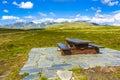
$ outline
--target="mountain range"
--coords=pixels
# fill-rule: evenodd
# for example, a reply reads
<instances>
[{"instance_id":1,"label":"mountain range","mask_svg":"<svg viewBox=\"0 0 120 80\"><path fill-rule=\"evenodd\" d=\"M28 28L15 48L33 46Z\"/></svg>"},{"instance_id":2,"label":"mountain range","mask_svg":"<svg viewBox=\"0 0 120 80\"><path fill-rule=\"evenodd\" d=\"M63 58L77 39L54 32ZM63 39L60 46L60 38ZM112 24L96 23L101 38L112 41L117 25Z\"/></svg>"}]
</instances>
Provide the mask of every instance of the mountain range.
<instances>
[{"instance_id":1,"label":"mountain range","mask_svg":"<svg viewBox=\"0 0 120 80\"><path fill-rule=\"evenodd\" d=\"M62 22L48 21L45 21L41 22L18 22L11 24L4 25L4 28L9 28L22 29L30 29L35 28L33 29L38 28L45 28L45 26L54 24L68 22L66 21ZM87 24L89 22L85 21L74 21L77 22L85 22ZM90 23L89 21L90 24L94 25L98 25L100 24L94 23Z\"/></svg>"},{"instance_id":2,"label":"mountain range","mask_svg":"<svg viewBox=\"0 0 120 80\"><path fill-rule=\"evenodd\" d=\"M17 22L13 24L11 24L3 25L7 28L19 28L17 29L26 28L44 28L45 26L55 24L55 22L43 22L39 23L29 22Z\"/></svg>"}]
</instances>

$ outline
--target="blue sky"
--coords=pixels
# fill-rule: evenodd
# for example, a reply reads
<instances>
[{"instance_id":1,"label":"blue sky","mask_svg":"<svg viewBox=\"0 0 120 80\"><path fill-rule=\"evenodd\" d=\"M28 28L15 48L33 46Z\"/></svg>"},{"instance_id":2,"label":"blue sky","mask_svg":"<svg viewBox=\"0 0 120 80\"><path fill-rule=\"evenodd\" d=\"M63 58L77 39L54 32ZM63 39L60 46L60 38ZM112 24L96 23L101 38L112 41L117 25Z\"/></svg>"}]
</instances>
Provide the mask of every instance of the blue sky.
<instances>
[{"instance_id":1,"label":"blue sky","mask_svg":"<svg viewBox=\"0 0 120 80\"><path fill-rule=\"evenodd\" d=\"M58 22L68 20L68 21L83 20L83 21L88 20L91 22L99 23L102 24L104 23L114 25L119 25L120 23L120 0L1 0L0 3L0 25L1 25L18 22L31 21L36 22L36 23L41 21L48 20L55 20Z\"/></svg>"}]
</instances>

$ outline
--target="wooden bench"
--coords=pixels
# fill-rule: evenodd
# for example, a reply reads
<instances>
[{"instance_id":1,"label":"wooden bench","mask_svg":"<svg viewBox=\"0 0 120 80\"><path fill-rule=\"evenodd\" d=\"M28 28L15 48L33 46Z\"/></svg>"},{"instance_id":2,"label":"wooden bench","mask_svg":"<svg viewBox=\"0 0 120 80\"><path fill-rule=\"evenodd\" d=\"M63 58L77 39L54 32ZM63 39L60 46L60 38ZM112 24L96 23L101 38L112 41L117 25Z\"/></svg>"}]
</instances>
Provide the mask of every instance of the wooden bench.
<instances>
[{"instance_id":1,"label":"wooden bench","mask_svg":"<svg viewBox=\"0 0 120 80\"><path fill-rule=\"evenodd\" d=\"M62 53L62 55L71 55L71 53L69 47L62 43L57 43L57 44L60 49Z\"/></svg>"},{"instance_id":2,"label":"wooden bench","mask_svg":"<svg viewBox=\"0 0 120 80\"><path fill-rule=\"evenodd\" d=\"M82 40L76 39L74 39L66 38L67 44L68 45L66 45L62 43L57 43L58 46L63 55L69 55L74 54L72 55L77 54L93 54L100 53L100 49L98 48L105 48L103 46L99 46L91 43L91 41Z\"/></svg>"}]
</instances>

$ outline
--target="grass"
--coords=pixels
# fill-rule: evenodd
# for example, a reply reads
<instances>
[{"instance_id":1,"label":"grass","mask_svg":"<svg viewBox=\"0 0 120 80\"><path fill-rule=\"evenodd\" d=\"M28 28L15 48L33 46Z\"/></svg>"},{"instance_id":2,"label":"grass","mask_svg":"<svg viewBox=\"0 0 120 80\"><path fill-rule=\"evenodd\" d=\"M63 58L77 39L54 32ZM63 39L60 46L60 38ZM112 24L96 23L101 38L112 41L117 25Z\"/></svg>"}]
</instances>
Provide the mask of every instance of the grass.
<instances>
[{"instance_id":1,"label":"grass","mask_svg":"<svg viewBox=\"0 0 120 80\"><path fill-rule=\"evenodd\" d=\"M44 76L42 76L37 80L48 80L48 78Z\"/></svg>"},{"instance_id":2,"label":"grass","mask_svg":"<svg viewBox=\"0 0 120 80\"><path fill-rule=\"evenodd\" d=\"M4 28L0 28L0 34L6 33L19 32L23 31L25 30L15 29L10 29Z\"/></svg>"},{"instance_id":3,"label":"grass","mask_svg":"<svg viewBox=\"0 0 120 80\"><path fill-rule=\"evenodd\" d=\"M22 75L18 75L19 71L24 64L28 57L28 54L31 49L35 47L39 47L37 48L44 47L58 47L55 45L59 42L65 42L64 39L68 37L71 38L76 38L80 39L93 41L96 44L110 48L120 50L120 46L119 48L120 42L120 27L110 27L100 26L98 27L94 25L82 23L83 26L80 25L80 23L64 23L62 24L56 24L46 28L47 29L41 30L14 30L0 29L0 33L2 34L7 33L13 33L15 34L1 35L0 36L0 71L0 75L2 75L7 76L6 80L19 80L24 76ZM22 32L24 33L16 33L14 32L19 32L17 31ZM1 80L3 78L1 77L0 77ZM62 27L62 28L60 27L61 25ZM83 80L85 80L84 78Z\"/></svg>"},{"instance_id":4,"label":"grass","mask_svg":"<svg viewBox=\"0 0 120 80\"><path fill-rule=\"evenodd\" d=\"M85 74L84 76L83 69L78 68L74 68L69 71L71 71L75 72L73 73L74 77L75 80L88 80L87 76Z\"/></svg>"},{"instance_id":5,"label":"grass","mask_svg":"<svg viewBox=\"0 0 120 80\"><path fill-rule=\"evenodd\" d=\"M73 74L75 79L76 80L119 80L120 78L120 67L94 67L96 68L83 69L75 68L70 71L73 71L75 73Z\"/></svg>"}]
</instances>

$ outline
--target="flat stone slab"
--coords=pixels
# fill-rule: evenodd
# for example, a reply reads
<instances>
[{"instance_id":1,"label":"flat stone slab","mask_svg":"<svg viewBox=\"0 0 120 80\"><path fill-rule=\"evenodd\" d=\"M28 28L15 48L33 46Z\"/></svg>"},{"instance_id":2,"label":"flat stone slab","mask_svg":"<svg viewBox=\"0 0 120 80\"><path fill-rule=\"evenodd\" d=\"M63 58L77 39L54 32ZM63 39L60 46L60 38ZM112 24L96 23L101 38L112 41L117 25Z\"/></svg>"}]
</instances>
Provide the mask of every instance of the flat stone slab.
<instances>
[{"instance_id":1,"label":"flat stone slab","mask_svg":"<svg viewBox=\"0 0 120 80\"><path fill-rule=\"evenodd\" d=\"M34 74L26 76L23 80L36 80L40 77L39 76L38 74Z\"/></svg>"},{"instance_id":2,"label":"flat stone slab","mask_svg":"<svg viewBox=\"0 0 120 80\"><path fill-rule=\"evenodd\" d=\"M32 51L30 51L28 60L21 70L19 74L29 73L30 75L28 76L29 78L31 74L33 77L34 75L32 74L37 74L41 72L43 75L47 75L50 78L58 77L56 75L56 71L61 70L67 70L78 67L78 68L80 67L85 69L94 67L99 66L120 66L120 51L107 48L101 48L100 50L100 54L86 54L70 55L62 56L60 51L59 50L58 52L56 47L51 47L47 48L34 48L30 50ZM32 80L30 79L26 78L29 80ZM51 75L50 73L51 71Z\"/></svg>"},{"instance_id":3,"label":"flat stone slab","mask_svg":"<svg viewBox=\"0 0 120 80\"><path fill-rule=\"evenodd\" d=\"M61 80L71 80L72 78L72 76L73 72L71 71L65 71L59 70L61 71L57 71L57 74Z\"/></svg>"}]
</instances>

